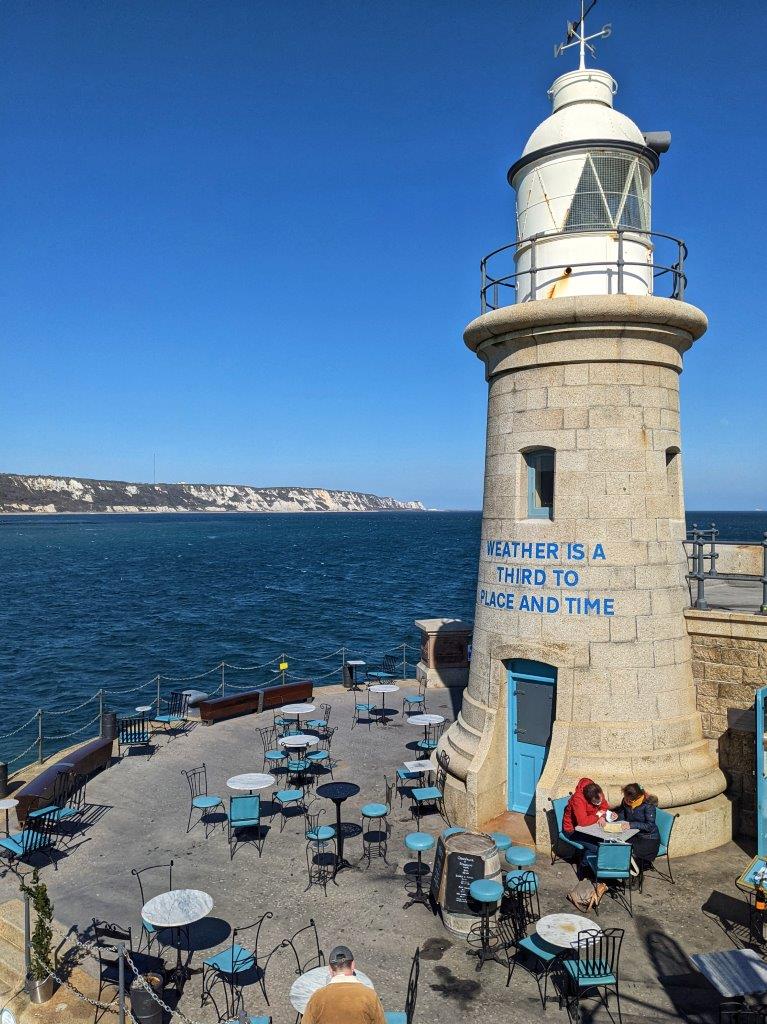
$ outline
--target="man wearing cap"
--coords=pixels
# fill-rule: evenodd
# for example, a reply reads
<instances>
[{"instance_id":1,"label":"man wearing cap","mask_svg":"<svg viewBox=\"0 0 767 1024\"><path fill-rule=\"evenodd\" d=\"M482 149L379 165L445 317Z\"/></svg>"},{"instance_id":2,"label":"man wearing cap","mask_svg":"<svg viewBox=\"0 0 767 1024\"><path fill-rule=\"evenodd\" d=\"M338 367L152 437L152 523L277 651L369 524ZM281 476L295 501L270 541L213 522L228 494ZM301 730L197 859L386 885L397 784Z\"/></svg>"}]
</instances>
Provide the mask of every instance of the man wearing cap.
<instances>
[{"instance_id":1,"label":"man wearing cap","mask_svg":"<svg viewBox=\"0 0 767 1024\"><path fill-rule=\"evenodd\" d=\"M303 1024L385 1024L385 1017L382 1005L375 991L360 982L355 973L354 956L347 946L337 946L332 950L328 961L330 976L329 984L313 993L303 1014Z\"/></svg>"}]
</instances>

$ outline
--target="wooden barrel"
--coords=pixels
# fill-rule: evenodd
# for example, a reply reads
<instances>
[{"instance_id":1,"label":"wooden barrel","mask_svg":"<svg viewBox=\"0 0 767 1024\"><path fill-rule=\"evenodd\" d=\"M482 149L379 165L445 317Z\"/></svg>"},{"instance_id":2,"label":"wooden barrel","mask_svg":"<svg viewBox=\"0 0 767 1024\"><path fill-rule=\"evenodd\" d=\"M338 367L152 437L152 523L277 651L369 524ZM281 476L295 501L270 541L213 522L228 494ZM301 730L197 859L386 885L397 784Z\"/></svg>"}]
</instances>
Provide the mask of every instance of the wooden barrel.
<instances>
[{"instance_id":1,"label":"wooden barrel","mask_svg":"<svg viewBox=\"0 0 767 1024\"><path fill-rule=\"evenodd\" d=\"M483 877L503 883L499 853L492 837L484 833L467 831L438 839L431 882L431 893L441 909L443 922L449 931L465 936L477 921L476 906L469 896L470 883Z\"/></svg>"}]
</instances>

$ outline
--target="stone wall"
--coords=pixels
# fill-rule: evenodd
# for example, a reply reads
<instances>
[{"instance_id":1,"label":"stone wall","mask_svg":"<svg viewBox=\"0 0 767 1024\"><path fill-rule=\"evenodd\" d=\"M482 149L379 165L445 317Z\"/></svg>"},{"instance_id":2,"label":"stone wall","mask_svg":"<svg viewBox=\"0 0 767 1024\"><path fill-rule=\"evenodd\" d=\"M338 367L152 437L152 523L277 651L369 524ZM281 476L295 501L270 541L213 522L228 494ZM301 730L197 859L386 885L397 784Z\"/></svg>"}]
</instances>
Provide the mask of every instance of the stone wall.
<instances>
[{"instance_id":1,"label":"stone wall","mask_svg":"<svg viewBox=\"0 0 767 1024\"><path fill-rule=\"evenodd\" d=\"M701 714L704 734L716 751L720 766L728 781L727 795L733 800L733 830L735 834L755 835L756 784L755 777L755 734L754 695L757 688L767 684L767 616L710 610L700 611L692 609L685 612L691 643L698 709Z\"/></svg>"}]
</instances>

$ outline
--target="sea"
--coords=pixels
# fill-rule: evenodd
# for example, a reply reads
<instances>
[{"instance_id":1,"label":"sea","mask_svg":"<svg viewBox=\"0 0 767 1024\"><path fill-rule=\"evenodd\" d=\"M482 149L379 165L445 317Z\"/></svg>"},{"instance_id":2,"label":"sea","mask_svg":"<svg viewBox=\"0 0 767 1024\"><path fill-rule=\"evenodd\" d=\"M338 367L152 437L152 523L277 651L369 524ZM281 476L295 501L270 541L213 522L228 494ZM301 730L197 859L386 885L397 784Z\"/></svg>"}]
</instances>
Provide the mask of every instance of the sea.
<instances>
[{"instance_id":1,"label":"sea","mask_svg":"<svg viewBox=\"0 0 767 1024\"><path fill-rule=\"evenodd\" d=\"M312 679L317 685L338 682L343 654L377 664L389 652L412 669L419 656L415 619L444 616L473 619L481 522L480 512L380 512L359 513L0 516L0 690L3 696L0 756L12 772L37 758L38 708L41 712L45 756L95 734L102 690L105 709L125 714L155 699L158 674L163 694L190 686L211 693L223 684L228 693L281 680ZM688 525L716 523L722 539L757 541L767 530L767 513L688 512Z\"/></svg>"}]
</instances>

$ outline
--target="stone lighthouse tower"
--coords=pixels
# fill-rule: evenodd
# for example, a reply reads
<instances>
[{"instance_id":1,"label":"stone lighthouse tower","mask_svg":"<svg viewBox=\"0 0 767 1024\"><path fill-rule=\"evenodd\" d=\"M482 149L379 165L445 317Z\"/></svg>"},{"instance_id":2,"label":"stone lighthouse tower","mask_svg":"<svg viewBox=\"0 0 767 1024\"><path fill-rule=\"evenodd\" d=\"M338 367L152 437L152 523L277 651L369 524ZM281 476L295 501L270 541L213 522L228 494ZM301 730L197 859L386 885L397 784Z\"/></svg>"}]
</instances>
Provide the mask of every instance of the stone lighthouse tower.
<instances>
[{"instance_id":1,"label":"stone lighthouse tower","mask_svg":"<svg viewBox=\"0 0 767 1024\"><path fill-rule=\"evenodd\" d=\"M707 328L705 314L685 301L684 245L667 235L670 225L651 231L652 180L670 140L668 133L645 133L613 106L617 85L609 73L584 66L593 36L586 36L583 14L559 50L580 47L580 68L557 77L549 91L553 112L535 130L507 176L516 193L517 241L482 262L482 314L465 329L465 343L484 363L489 388L482 537L470 678L458 719L440 745L449 758L446 799L453 821L477 828L507 810L535 816L536 842L547 846L549 798L567 794L583 775L595 779L617 803L622 785L636 779L679 817L673 837L676 853L706 850L730 839L730 809L723 776L701 731L683 611L687 603L678 383L684 355Z\"/></svg>"}]
</instances>

